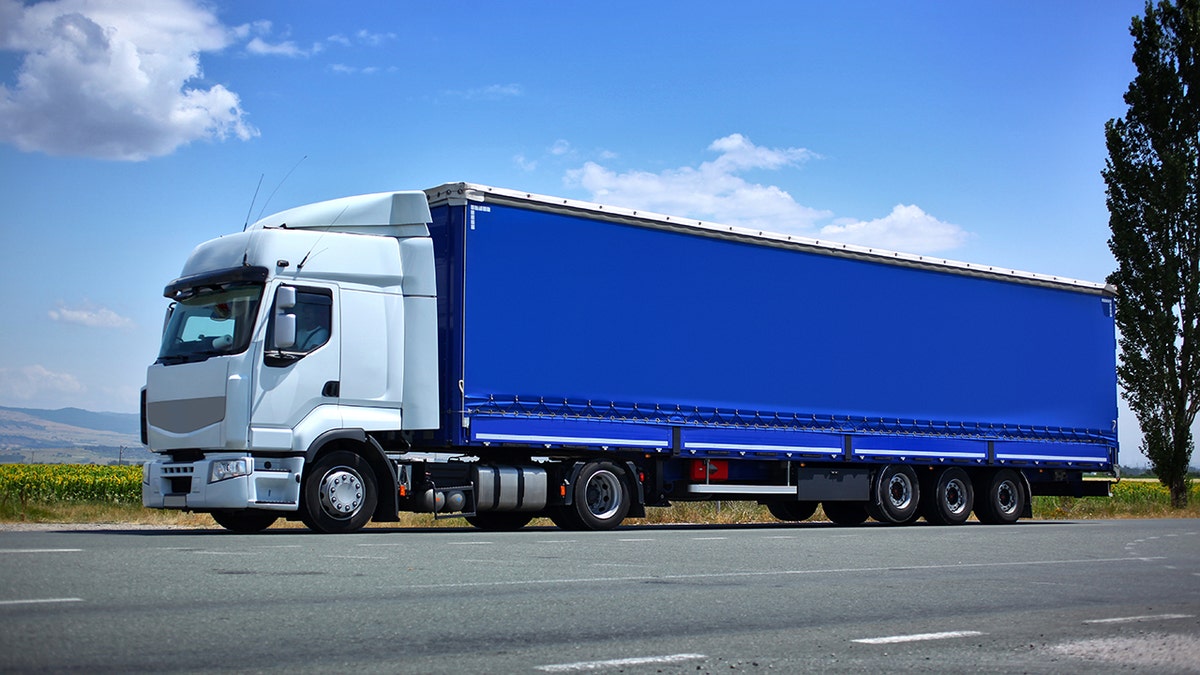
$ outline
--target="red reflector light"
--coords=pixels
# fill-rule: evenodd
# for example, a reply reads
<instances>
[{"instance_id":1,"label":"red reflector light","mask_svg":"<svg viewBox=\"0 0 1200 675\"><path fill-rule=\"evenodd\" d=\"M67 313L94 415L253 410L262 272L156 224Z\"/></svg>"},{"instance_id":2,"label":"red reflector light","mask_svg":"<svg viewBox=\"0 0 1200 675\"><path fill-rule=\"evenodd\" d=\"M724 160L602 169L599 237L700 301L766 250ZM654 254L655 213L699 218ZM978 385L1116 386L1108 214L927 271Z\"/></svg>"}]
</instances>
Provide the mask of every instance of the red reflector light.
<instances>
[{"instance_id":1,"label":"red reflector light","mask_svg":"<svg viewBox=\"0 0 1200 675\"><path fill-rule=\"evenodd\" d=\"M719 480L728 480L728 460L693 460L691 464L690 477L692 481Z\"/></svg>"}]
</instances>

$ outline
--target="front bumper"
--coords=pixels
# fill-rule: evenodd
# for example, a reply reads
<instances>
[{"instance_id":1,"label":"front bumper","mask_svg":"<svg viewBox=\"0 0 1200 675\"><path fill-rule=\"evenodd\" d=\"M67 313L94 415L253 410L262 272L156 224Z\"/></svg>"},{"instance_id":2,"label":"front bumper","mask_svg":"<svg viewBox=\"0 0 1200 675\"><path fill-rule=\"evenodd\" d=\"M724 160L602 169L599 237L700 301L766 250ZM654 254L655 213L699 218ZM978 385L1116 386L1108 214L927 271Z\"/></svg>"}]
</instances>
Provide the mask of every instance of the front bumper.
<instances>
[{"instance_id":1,"label":"front bumper","mask_svg":"<svg viewBox=\"0 0 1200 675\"><path fill-rule=\"evenodd\" d=\"M288 511L296 511L299 505L300 483L304 460L300 457L283 457L259 458L237 453L215 453L195 462L176 462L165 458L147 463L143 469L142 502L146 508L175 509L191 511L207 511L229 509L254 509ZM213 463L244 459L250 473L216 481L211 481Z\"/></svg>"}]
</instances>

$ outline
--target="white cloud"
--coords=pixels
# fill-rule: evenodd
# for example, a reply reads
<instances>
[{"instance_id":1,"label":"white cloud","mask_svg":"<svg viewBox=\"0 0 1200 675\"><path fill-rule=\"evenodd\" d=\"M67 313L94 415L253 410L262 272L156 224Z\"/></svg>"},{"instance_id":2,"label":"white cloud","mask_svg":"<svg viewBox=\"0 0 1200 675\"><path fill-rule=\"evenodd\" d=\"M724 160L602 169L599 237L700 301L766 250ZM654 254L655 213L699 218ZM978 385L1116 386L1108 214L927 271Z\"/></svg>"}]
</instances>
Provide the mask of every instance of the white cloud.
<instances>
[{"instance_id":1,"label":"white cloud","mask_svg":"<svg viewBox=\"0 0 1200 675\"><path fill-rule=\"evenodd\" d=\"M956 248L966 244L970 235L959 226L943 222L925 212L917 206L899 204L887 216L878 219L828 225L821 228L819 237L833 239L840 242L917 253L928 253Z\"/></svg>"},{"instance_id":2,"label":"white cloud","mask_svg":"<svg viewBox=\"0 0 1200 675\"><path fill-rule=\"evenodd\" d=\"M25 6L14 0L0 0L0 49L22 53L14 87L0 85L0 140L29 152L135 161L165 155L194 140L236 138L246 140L259 134L246 120L238 95L218 83L206 88L188 84L202 77L199 54L224 49L237 34L221 25L212 10L187 0L56 0Z\"/></svg>"},{"instance_id":3,"label":"white cloud","mask_svg":"<svg viewBox=\"0 0 1200 675\"><path fill-rule=\"evenodd\" d=\"M517 84L493 84L481 87L463 90L447 90L441 93L447 96L460 99L471 100L485 100L492 101L523 96L523 88Z\"/></svg>"},{"instance_id":4,"label":"white cloud","mask_svg":"<svg viewBox=\"0 0 1200 675\"><path fill-rule=\"evenodd\" d=\"M355 35L356 39L362 44L373 47L381 46L383 44L397 38L396 34L392 32L382 33L374 33L362 28Z\"/></svg>"},{"instance_id":5,"label":"white cloud","mask_svg":"<svg viewBox=\"0 0 1200 675\"><path fill-rule=\"evenodd\" d=\"M566 155L572 152L572 146L566 139L557 139L549 150L550 154L557 156L561 156Z\"/></svg>"},{"instance_id":6,"label":"white cloud","mask_svg":"<svg viewBox=\"0 0 1200 675\"><path fill-rule=\"evenodd\" d=\"M655 173L641 171L615 172L592 161L566 175L568 184L581 186L590 192L594 200L615 205L681 215L731 225L776 231L807 232L819 221L830 216L828 212L800 205L785 191L777 187L750 183L736 174L749 169L776 169L800 164L814 157L814 153L802 148L773 149L758 147L739 133L713 141L709 149L720 153L716 159L696 167L683 167Z\"/></svg>"},{"instance_id":7,"label":"white cloud","mask_svg":"<svg viewBox=\"0 0 1200 675\"><path fill-rule=\"evenodd\" d=\"M85 388L76 377L68 373L53 372L41 365L33 365L17 368L0 368L0 396L3 400L21 402L38 401L48 398L53 399L66 395L75 395L84 392Z\"/></svg>"},{"instance_id":8,"label":"white cloud","mask_svg":"<svg viewBox=\"0 0 1200 675\"><path fill-rule=\"evenodd\" d=\"M269 56L300 57L309 55L297 46L295 42L291 41L285 41L273 44L267 42L261 38L256 36L249 41L246 46L246 51L252 55Z\"/></svg>"},{"instance_id":9,"label":"white cloud","mask_svg":"<svg viewBox=\"0 0 1200 675\"><path fill-rule=\"evenodd\" d=\"M129 318L122 316L107 308L89 309L73 309L60 306L59 308L49 311L48 315L52 320L67 323L71 323L94 328L128 328L134 326L134 322Z\"/></svg>"},{"instance_id":10,"label":"white cloud","mask_svg":"<svg viewBox=\"0 0 1200 675\"><path fill-rule=\"evenodd\" d=\"M897 206L887 217L866 221L843 218L835 221L833 212L800 204L786 191L778 186L753 183L739 175L748 171L776 171L804 164L820 156L803 147L771 148L758 146L742 134L733 134L713 141L707 148L718 156L695 167L689 166L652 172L634 170L617 172L592 161L568 172L564 181L570 186L580 186L589 192L595 201L624 207L686 216L733 226L836 240L842 242L921 253L945 250L963 245L970 236L961 227L938 220L915 206Z\"/></svg>"},{"instance_id":11,"label":"white cloud","mask_svg":"<svg viewBox=\"0 0 1200 675\"><path fill-rule=\"evenodd\" d=\"M328 69L332 72L344 75L372 75L380 72L384 69L375 66L359 67L339 63L329 65ZM394 72L395 68L387 68L388 72Z\"/></svg>"}]
</instances>

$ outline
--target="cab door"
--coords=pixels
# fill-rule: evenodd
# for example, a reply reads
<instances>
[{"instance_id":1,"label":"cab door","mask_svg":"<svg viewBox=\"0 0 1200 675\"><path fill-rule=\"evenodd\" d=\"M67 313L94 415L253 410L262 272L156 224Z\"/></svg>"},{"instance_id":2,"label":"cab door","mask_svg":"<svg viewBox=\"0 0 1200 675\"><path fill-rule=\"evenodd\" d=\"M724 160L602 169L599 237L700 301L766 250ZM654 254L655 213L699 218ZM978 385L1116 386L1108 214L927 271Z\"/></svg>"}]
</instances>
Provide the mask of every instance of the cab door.
<instances>
[{"instance_id":1,"label":"cab door","mask_svg":"<svg viewBox=\"0 0 1200 675\"><path fill-rule=\"evenodd\" d=\"M311 418L320 430L341 427L339 411L341 344L337 307L339 292L337 287L314 284L283 284L276 289L268 318L262 361L256 372L251 405L251 448L258 450L305 450L310 439L297 427L316 410L319 417Z\"/></svg>"}]
</instances>

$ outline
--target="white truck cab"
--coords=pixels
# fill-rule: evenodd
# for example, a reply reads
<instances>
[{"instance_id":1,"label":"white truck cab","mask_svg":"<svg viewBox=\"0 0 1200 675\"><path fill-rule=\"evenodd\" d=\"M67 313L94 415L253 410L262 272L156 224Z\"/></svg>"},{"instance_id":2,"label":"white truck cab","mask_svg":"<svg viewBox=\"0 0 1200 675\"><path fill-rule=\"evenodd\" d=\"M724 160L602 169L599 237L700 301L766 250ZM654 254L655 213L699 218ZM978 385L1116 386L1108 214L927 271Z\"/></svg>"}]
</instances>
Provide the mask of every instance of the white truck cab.
<instances>
[{"instance_id":1,"label":"white truck cab","mask_svg":"<svg viewBox=\"0 0 1200 675\"><path fill-rule=\"evenodd\" d=\"M284 211L254 223L243 232L208 241L194 250L179 276L164 289L170 301L158 358L149 368L143 396L143 440L163 458L145 465L143 493L144 506L210 512L230 529L258 530L264 520L301 508L305 469L331 443L359 443L354 456L366 457L380 485L395 484L395 472L367 432L406 432L438 427L437 310L433 247L427 225L432 220L424 191L372 194L333 200ZM321 530L355 529L372 516L369 505L355 501L355 468L344 461L331 469L328 481L313 481L321 508L310 509L301 519ZM394 504L380 507L382 519L395 514Z\"/></svg>"}]
</instances>

